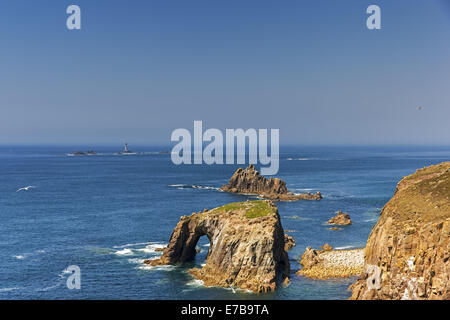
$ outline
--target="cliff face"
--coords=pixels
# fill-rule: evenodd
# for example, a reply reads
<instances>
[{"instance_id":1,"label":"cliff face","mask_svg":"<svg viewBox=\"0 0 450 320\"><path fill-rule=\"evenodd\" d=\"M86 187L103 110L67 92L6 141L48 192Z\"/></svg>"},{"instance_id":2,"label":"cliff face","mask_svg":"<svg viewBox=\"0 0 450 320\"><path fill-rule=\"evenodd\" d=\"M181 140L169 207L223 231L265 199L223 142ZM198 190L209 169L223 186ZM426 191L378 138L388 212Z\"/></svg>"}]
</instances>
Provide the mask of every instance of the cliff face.
<instances>
[{"instance_id":1,"label":"cliff face","mask_svg":"<svg viewBox=\"0 0 450 320\"><path fill-rule=\"evenodd\" d=\"M402 179L399 183L395 194L382 210L379 220L370 235L365 251L365 258L364 271L359 280L351 286L353 299L450 299L450 258L450 161L418 170L416 173Z\"/></svg>"},{"instance_id":2,"label":"cliff face","mask_svg":"<svg viewBox=\"0 0 450 320\"><path fill-rule=\"evenodd\" d=\"M206 235L210 241L210 245L205 267L199 268L194 268L189 271L195 277L203 281L206 286L236 287L257 292L266 292L275 290L280 282L289 276L290 269L288 256L284 248L285 242L285 237L277 209L271 201L247 201L239 203L233 203L211 210L192 214L191 216L183 216L173 231L168 246L164 249L162 257L156 260L148 260L144 262L151 265L172 264L182 263L193 258L196 253L195 247L200 237Z\"/></svg>"},{"instance_id":3,"label":"cliff face","mask_svg":"<svg viewBox=\"0 0 450 320\"><path fill-rule=\"evenodd\" d=\"M253 165L249 165L246 169L239 168L229 180L228 184L222 186L221 190L234 193L255 194L262 196L264 198L277 201L293 201L302 199L309 200L318 200L322 199L320 192L313 194L309 193L299 194L294 194L287 189L286 184L283 180L276 178L267 179L258 172Z\"/></svg>"}]
</instances>

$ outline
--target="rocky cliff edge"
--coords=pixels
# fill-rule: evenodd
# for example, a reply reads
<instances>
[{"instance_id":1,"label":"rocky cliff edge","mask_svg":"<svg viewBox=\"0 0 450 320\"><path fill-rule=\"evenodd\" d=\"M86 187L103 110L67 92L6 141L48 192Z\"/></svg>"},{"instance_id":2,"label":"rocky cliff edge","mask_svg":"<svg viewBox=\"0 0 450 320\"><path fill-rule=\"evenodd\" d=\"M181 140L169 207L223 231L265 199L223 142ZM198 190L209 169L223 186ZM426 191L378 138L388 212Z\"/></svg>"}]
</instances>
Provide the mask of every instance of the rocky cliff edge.
<instances>
[{"instance_id":1,"label":"rocky cliff edge","mask_svg":"<svg viewBox=\"0 0 450 320\"><path fill-rule=\"evenodd\" d=\"M396 191L393 197L385 206L376 225L369 236L365 251L364 271L356 283L351 286L352 292L351 299L415 299L424 300L431 299L450 300L450 264L449 260L450 252L450 161L418 170L413 174L404 178L398 183Z\"/></svg>"}]
</instances>

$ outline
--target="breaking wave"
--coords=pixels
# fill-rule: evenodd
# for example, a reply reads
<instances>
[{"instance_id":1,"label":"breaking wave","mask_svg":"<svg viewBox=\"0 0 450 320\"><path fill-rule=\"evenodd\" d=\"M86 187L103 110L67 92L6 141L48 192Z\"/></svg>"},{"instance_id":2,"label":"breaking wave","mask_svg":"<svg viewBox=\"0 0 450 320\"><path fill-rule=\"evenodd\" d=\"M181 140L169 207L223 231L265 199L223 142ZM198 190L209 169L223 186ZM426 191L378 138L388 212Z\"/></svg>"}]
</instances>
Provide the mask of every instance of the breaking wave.
<instances>
[{"instance_id":1,"label":"breaking wave","mask_svg":"<svg viewBox=\"0 0 450 320\"><path fill-rule=\"evenodd\" d=\"M219 188L217 187L206 186L200 185L179 184L171 184L173 185L169 185L169 187L174 187L178 189L193 189L210 190L219 190Z\"/></svg>"}]
</instances>

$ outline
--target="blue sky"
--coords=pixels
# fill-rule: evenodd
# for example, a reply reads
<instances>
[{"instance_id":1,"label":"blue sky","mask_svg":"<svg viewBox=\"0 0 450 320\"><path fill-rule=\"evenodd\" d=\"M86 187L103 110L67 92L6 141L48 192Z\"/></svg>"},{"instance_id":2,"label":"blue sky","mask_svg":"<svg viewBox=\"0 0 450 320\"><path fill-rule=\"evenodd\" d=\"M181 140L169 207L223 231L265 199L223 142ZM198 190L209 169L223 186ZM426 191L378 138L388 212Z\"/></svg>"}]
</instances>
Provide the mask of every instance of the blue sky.
<instances>
[{"instance_id":1,"label":"blue sky","mask_svg":"<svg viewBox=\"0 0 450 320\"><path fill-rule=\"evenodd\" d=\"M0 4L0 143L111 143L170 144L170 133L177 128L192 129L194 120L203 120L204 128L279 128L281 144L448 144L450 139L450 4L445 1L399 0L395 1L251 0L131 1L41 0L3 0ZM71 4L80 5L82 12L82 31L66 30L66 7ZM371 4L379 4L382 14L382 29L374 31L366 29L366 8Z\"/></svg>"}]
</instances>

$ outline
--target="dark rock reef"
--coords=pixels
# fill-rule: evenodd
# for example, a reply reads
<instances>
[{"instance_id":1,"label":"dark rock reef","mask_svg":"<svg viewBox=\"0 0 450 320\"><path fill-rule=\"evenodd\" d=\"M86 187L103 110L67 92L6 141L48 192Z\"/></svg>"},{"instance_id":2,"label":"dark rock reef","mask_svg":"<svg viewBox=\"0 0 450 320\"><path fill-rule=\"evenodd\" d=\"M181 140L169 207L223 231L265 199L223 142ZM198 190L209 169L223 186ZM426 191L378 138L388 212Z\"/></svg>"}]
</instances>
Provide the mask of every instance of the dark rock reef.
<instances>
[{"instance_id":1,"label":"dark rock reef","mask_svg":"<svg viewBox=\"0 0 450 320\"><path fill-rule=\"evenodd\" d=\"M413 174L404 178L398 183L396 191L393 197L384 207L377 223L369 236L365 251L364 271L356 283L351 286L352 292L351 299L411 299L426 300L433 299L450 300L450 258L450 161L439 164L418 170Z\"/></svg>"},{"instance_id":2,"label":"dark rock reef","mask_svg":"<svg viewBox=\"0 0 450 320\"><path fill-rule=\"evenodd\" d=\"M229 180L228 184L222 186L221 190L226 192L246 194L253 194L258 195L264 198L276 201L294 201L302 199L307 200L322 200L322 195L318 192L314 194L310 193L298 194L294 194L288 190L284 181L278 178L273 178L267 179L258 172L253 165L249 165L246 169L239 168Z\"/></svg>"},{"instance_id":3,"label":"dark rock reef","mask_svg":"<svg viewBox=\"0 0 450 320\"><path fill-rule=\"evenodd\" d=\"M210 245L205 266L201 268L194 268L189 270L190 274L199 279L207 286L235 287L256 292L267 292L275 290L279 285L289 277L290 268L288 256L285 250L285 235L276 206L271 201L263 200L231 203L224 206L182 217L172 233L168 246L164 250L160 259L143 261L152 266L167 264L180 264L194 258L196 253L195 247L200 237L206 235L210 241Z\"/></svg>"},{"instance_id":4,"label":"dark rock reef","mask_svg":"<svg viewBox=\"0 0 450 320\"><path fill-rule=\"evenodd\" d=\"M97 153L93 150L89 150L85 152L80 151L76 151L72 154L75 156L79 156L92 155L96 155Z\"/></svg>"}]
</instances>

